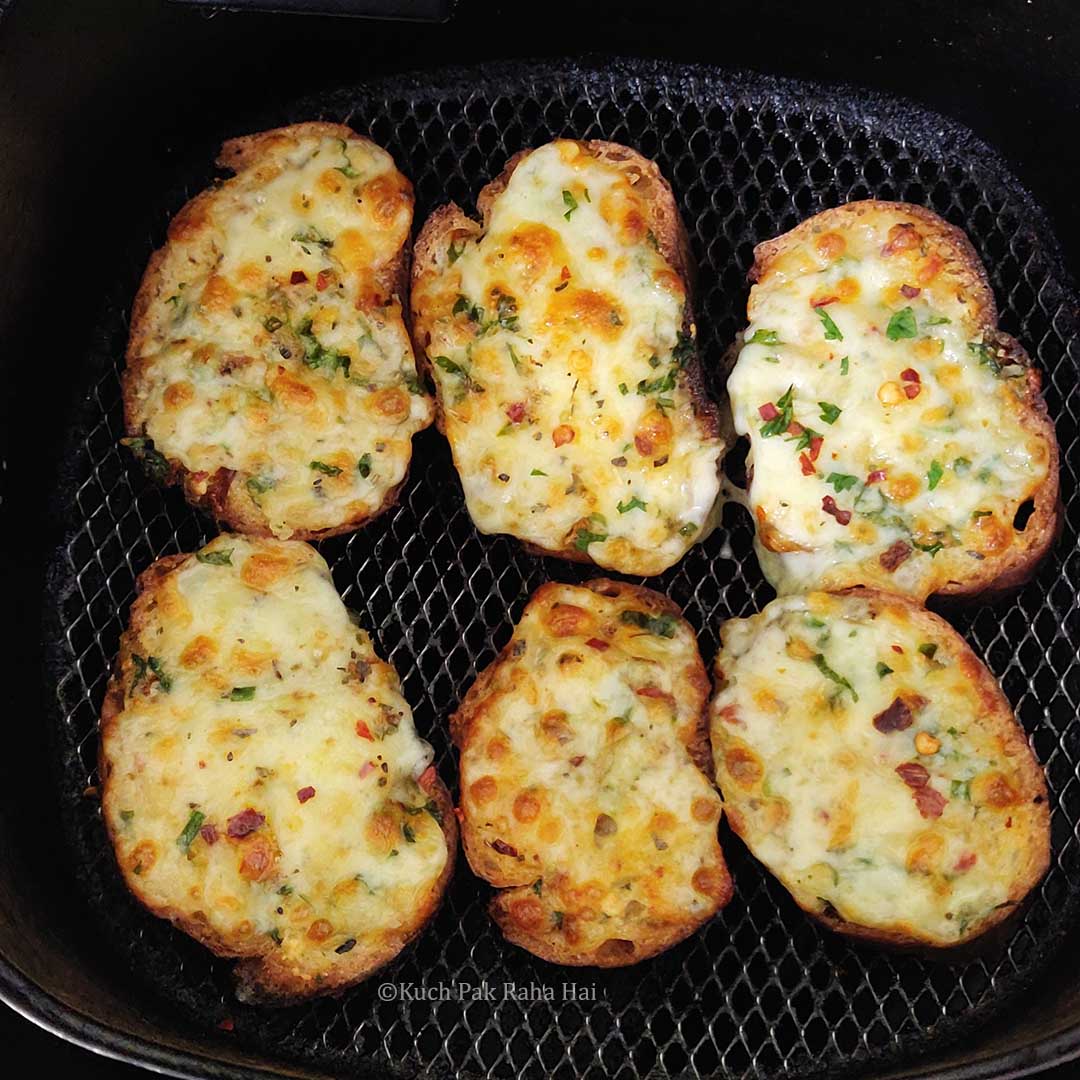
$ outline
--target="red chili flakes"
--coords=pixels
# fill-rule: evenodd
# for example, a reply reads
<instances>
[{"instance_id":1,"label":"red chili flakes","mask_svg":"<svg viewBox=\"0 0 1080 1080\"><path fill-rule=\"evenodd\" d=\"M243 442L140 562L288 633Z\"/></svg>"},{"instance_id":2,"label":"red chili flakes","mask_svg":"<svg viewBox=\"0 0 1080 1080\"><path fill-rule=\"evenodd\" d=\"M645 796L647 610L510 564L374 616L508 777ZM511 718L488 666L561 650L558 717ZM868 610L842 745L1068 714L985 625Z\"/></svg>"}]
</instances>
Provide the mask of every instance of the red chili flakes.
<instances>
[{"instance_id":1,"label":"red chili flakes","mask_svg":"<svg viewBox=\"0 0 1080 1080\"><path fill-rule=\"evenodd\" d=\"M912 553L913 549L906 541L898 539L890 547L880 554L879 562L883 568L890 572L898 568Z\"/></svg>"},{"instance_id":2,"label":"red chili flakes","mask_svg":"<svg viewBox=\"0 0 1080 1080\"><path fill-rule=\"evenodd\" d=\"M902 647L896 644L892 644L891 649L898 654L903 654L904 651Z\"/></svg>"},{"instance_id":3,"label":"red chili flakes","mask_svg":"<svg viewBox=\"0 0 1080 1080\"><path fill-rule=\"evenodd\" d=\"M217 1026L219 1030L230 1032L234 1031L234 1021L230 1018L227 1017L220 1021Z\"/></svg>"},{"instance_id":4,"label":"red chili flakes","mask_svg":"<svg viewBox=\"0 0 1080 1080\"><path fill-rule=\"evenodd\" d=\"M570 764L574 767L580 766L585 759L584 755L578 755L570 758Z\"/></svg>"},{"instance_id":5,"label":"red chili flakes","mask_svg":"<svg viewBox=\"0 0 1080 1080\"><path fill-rule=\"evenodd\" d=\"M965 872L973 867L977 860L977 854L973 852L964 852L955 865L955 870L960 873Z\"/></svg>"},{"instance_id":6,"label":"red chili flakes","mask_svg":"<svg viewBox=\"0 0 1080 1080\"><path fill-rule=\"evenodd\" d=\"M328 270L320 270L316 279L316 287L317 291L324 291L330 283L332 275L332 272Z\"/></svg>"},{"instance_id":7,"label":"red chili flakes","mask_svg":"<svg viewBox=\"0 0 1080 1080\"><path fill-rule=\"evenodd\" d=\"M913 287L905 283L901 287L900 291L906 298L911 299L917 298L921 293L921 288Z\"/></svg>"},{"instance_id":8,"label":"red chili flakes","mask_svg":"<svg viewBox=\"0 0 1080 1080\"><path fill-rule=\"evenodd\" d=\"M882 482L886 479L886 470L875 470L868 474L866 483L869 485L872 484Z\"/></svg>"},{"instance_id":9,"label":"red chili flakes","mask_svg":"<svg viewBox=\"0 0 1080 1080\"><path fill-rule=\"evenodd\" d=\"M904 730L910 727L914 721L911 710L907 703L900 697L896 697L888 707L874 717L872 722L874 727L880 732L885 734Z\"/></svg>"},{"instance_id":10,"label":"red chili flakes","mask_svg":"<svg viewBox=\"0 0 1080 1080\"><path fill-rule=\"evenodd\" d=\"M587 640L586 645L598 651L606 651L610 646L608 642L594 637Z\"/></svg>"},{"instance_id":11,"label":"red chili flakes","mask_svg":"<svg viewBox=\"0 0 1080 1080\"><path fill-rule=\"evenodd\" d=\"M362 779L375 770L375 765L370 761L366 761L361 767L358 772L358 776Z\"/></svg>"},{"instance_id":12,"label":"red chili flakes","mask_svg":"<svg viewBox=\"0 0 1080 1080\"><path fill-rule=\"evenodd\" d=\"M937 790L929 786L925 786L914 791L914 796L917 807L923 818L937 818L941 816L948 801Z\"/></svg>"},{"instance_id":13,"label":"red chili flakes","mask_svg":"<svg viewBox=\"0 0 1080 1080\"><path fill-rule=\"evenodd\" d=\"M519 423L525 418L526 412L526 406L525 402L512 402L505 410L506 414L511 422L515 423Z\"/></svg>"},{"instance_id":14,"label":"red chili flakes","mask_svg":"<svg viewBox=\"0 0 1080 1080\"><path fill-rule=\"evenodd\" d=\"M315 796L316 792L314 787L310 786L306 786L296 792L296 796L299 803L303 804Z\"/></svg>"},{"instance_id":15,"label":"red chili flakes","mask_svg":"<svg viewBox=\"0 0 1080 1080\"><path fill-rule=\"evenodd\" d=\"M265 816L251 808L246 809L230 818L227 824L227 835L234 839L240 839L259 829L265 822Z\"/></svg>"},{"instance_id":16,"label":"red chili flakes","mask_svg":"<svg viewBox=\"0 0 1080 1080\"><path fill-rule=\"evenodd\" d=\"M773 402L768 402L758 407L759 414L762 419L768 421L775 419L781 414Z\"/></svg>"},{"instance_id":17,"label":"red chili flakes","mask_svg":"<svg viewBox=\"0 0 1080 1080\"><path fill-rule=\"evenodd\" d=\"M839 297L832 295L816 298L811 299L810 304L812 308L816 309L827 306L838 301Z\"/></svg>"},{"instance_id":18,"label":"red chili flakes","mask_svg":"<svg viewBox=\"0 0 1080 1080\"><path fill-rule=\"evenodd\" d=\"M792 420L787 427L786 432L789 435L797 437L803 435L805 432L805 428L799 422Z\"/></svg>"},{"instance_id":19,"label":"red chili flakes","mask_svg":"<svg viewBox=\"0 0 1080 1080\"><path fill-rule=\"evenodd\" d=\"M420 788L426 792L430 792L434 785L437 776L436 771L433 765L429 765L420 775L417 782Z\"/></svg>"},{"instance_id":20,"label":"red chili flakes","mask_svg":"<svg viewBox=\"0 0 1080 1080\"><path fill-rule=\"evenodd\" d=\"M290 283L295 285L296 284L306 283L308 280L306 273L301 270L294 270L290 276Z\"/></svg>"},{"instance_id":21,"label":"red chili flakes","mask_svg":"<svg viewBox=\"0 0 1080 1080\"><path fill-rule=\"evenodd\" d=\"M811 461L816 461L820 453L823 443L823 436L815 436L810 440L809 447L809 456Z\"/></svg>"},{"instance_id":22,"label":"red chili flakes","mask_svg":"<svg viewBox=\"0 0 1080 1080\"><path fill-rule=\"evenodd\" d=\"M519 853L515 848L500 839L496 839L490 844L497 853L513 857L517 857Z\"/></svg>"},{"instance_id":23,"label":"red chili flakes","mask_svg":"<svg viewBox=\"0 0 1080 1080\"><path fill-rule=\"evenodd\" d=\"M806 453L801 453L799 459L802 473L805 477L815 475L816 469L811 459Z\"/></svg>"},{"instance_id":24,"label":"red chili flakes","mask_svg":"<svg viewBox=\"0 0 1080 1080\"><path fill-rule=\"evenodd\" d=\"M569 280L571 276L571 273L568 267L564 265L561 270L560 275L560 280L565 281Z\"/></svg>"},{"instance_id":25,"label":"red chili flakes","mask_svg":"<svg viewBox=\"0 0 1080 1080\"><path fill-rule=\"evenodd\" d=\"M925 767L915 762L907 762L898 766L895 771L912 791L918 810L923 818L936 818L941 816L947 801L938 791L929 785L929 774Z\"/></svg>"},{"instance_id":26,"label":"red chili flakes","mask_svg":"<svg viewBox=\"0 0 1080 1080\"><path fill-rule=\"evenodd\" d=\"M911 367L901 372L901 379L904 384L903 389L905 394L909 399L913 399L918 396L921 391L921 379L919 373Z\"/></svg>"},{"instance_id":27,"label":"red chili flakes","mask_svg":"<svg viewBox=\"0 0 1080 1080\"><path fill-rule=\"evenodd\" d=\"M661 700L674 701L673 696L657 687L643 687L636 689L635 693L639 696Z\"/></svg>"},{"instance_id":28,"label":"red chili flakes","mask_svg":"<svg viewBox=\"0 0 1080 1080\"><path fill-rule=\"evenodd\" d=\"M840 509L831 495L825 495L822 500L822 508L824 512L829 514L834 517L838 524L845 526L849 524L852 516L852 512L847 510Z\"/></svg>"},{"instance_id":29,"label":"red chili flakes","mask_svg":"<svg viewBox=\"0 0 1080 1080\"><path fill-rule=\"evenodd\" d=\"M366 723L362 720L358 720L355 726L356 734L360 737L369 741L373 741L373 736Z\"/></svg>"},{"instance_id":30,"label":"red chili flakes","mask_svg":"<svg viewBox=\"0 0 1080 1080\"><path fill-rule=\"evenodd\" d=\"M211 823L203 825L200 829L200 834L202 838L208 845L212 845L216 843L218 839L218 832L216 826Z\"/></svg>"},{"instance_id":31,"label":"red chili flakes","mask_svg":"<svg viewBox=\"0 0 1080 1080\"><path fill-rule=\"evenodd\" d=\"M896 772L907 786L913 789L923 788L929 783L930 775L928 771L922 764L915 762L906 762L896 767Z\"/></svg>"}]
</instances>

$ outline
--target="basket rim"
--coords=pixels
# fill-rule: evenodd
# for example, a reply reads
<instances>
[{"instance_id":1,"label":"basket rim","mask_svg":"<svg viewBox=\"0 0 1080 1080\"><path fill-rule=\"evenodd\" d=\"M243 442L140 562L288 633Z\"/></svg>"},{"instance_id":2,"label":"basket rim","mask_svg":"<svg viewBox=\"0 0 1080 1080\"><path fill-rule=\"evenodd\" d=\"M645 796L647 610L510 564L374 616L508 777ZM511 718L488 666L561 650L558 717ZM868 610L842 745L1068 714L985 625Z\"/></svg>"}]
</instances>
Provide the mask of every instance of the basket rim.
<instances>
[{"instance_id":1,"label":"basket rim","mask_svg":"<svg viewBox=\"0 0 1080 1080\"><path fill-rule=\"evenodd\" d=\"M848 120L888 128L903 123L913 113L935 125L930 148L979 158L979 168L1006 181L1029 212L1028 224L1044 244L1043 253L1064 293L1073 300L1073 313L1079 312L1076 281L1065 259L1050 215L1018 176L1013 162L969 127L913 99L845 81L829 82L773 75L735 67L593 52L554 59L505 60L394 72L300 98L273 109L274 115L312 103L312 116L328 112L328 104L339 98L394 92L432 100L465 84L475 87L537 84L571 75L624 76L645 85L655 79L699 93L704 90L717 99L752 101L798 93L809 115L824 109L839 111ZM0 1000L24 1018L60 1038L104 1057L190 1080L254 1080L280 1076L322 1076L301 1063L272 1063L267 1066L232 1064L206 1054L185 1050L117 1028L84 1014L30 978L0 951ZM1008 1080L1080 1058L1080 1021L1040 1041L941 1070L928 1058L899 1067L913 1080ZM47 555L43 586L45 627L54 630L47 585L61 567L77 525L69 526ZM68 520L71 507L60 499L59 484L46 495L47 515L54 520ZM47 670L57 636L45 633L42 668ZM390 1076L371 1062L369 1076ZM262 116L253 116L249 130L256 130Z\"/></svg>"}]
</instances>

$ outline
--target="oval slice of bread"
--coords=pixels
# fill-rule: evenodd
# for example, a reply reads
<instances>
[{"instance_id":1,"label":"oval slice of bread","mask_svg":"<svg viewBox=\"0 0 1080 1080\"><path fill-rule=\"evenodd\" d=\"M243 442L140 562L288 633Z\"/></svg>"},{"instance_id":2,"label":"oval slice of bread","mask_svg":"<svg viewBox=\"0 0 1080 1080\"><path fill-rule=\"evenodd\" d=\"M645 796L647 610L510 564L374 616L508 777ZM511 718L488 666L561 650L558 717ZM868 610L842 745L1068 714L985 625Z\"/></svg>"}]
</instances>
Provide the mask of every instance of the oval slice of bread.
<instances>
[{"instance_id":1,"label":"oval slice of bread","mask_svg":"<svg viewBox=\"0 0 1080 1080\"><path fill-rule=\"evenodd\" d=\"M478 678L450 723L460 753L462 837L472 870L499 889L489 908L508 940L545 959L561 964L612 967L636 963L686 938L729 901L733 888L716 835L721 803L708 777L709 756L704 717L709 684L692 630L670 600L645 588L599 579L580 587L553 583L542 586L530 600L505 650Z\"/></svg>"},{"instance_id":2,"label":"oval slice of bread","mask_svg":"<svg viewBox=\"0 0 1080 1080\"><path fill-rule=\"evenodd\" d=\"M628 573L652 576L671 566L714 526L723 446L716 409L704 392L691 306L689 245L670 187L655 164L617 143L559 141L516 155L477 198L483 224L474 223L453 203L434 212L417 238L413 275L414 334L437 387L441 426L450 440L471 518L483 533L511 533L536 551Z\"/></svg>"},{"instance_id":3,"label":"oval slice of bread","mask_svg":"<svg viewBox=\"0 0 1080 1080\"><path fill-rule=\"evenodd\" d=\"M307 544L220 536L196 554L162 558L143 574L102 711L100 761L104 818L125 883L144 905L222 956L238 957L239 995L245 1000L283 1002L341 990L388 963L434 914L450 877L456 850L456 825L449 796L431 765L432 750L416 733L394 669L376 656L368 635L354 623L334 588L326 562Z\"/></svg>"},{"instance_id":4,"label":"oval slice of bread","mask_svg":"<svg viewBox=\"0 0 1080 1080\"><path fill-rule=\"evenodd\" d=\"M340 124L306 123L231 140L223 146L218 164L237 175L193 198L172 220L166 245L152 256L134 305L123 390L128 443L160 481L182 482L188 499L207 508L223 523L245 533L308 540L353 530L393 504L407 475L414 433L431 423L434 405L420 384L403 315L408 279L408 244L413 212L412 187L385 151Z\"/></svg>"},{"instance_id":5,"label":"oval slice of bread","mask_svg":"<svg viewBox=\"0 0 1080 1080\"><path fill-rule=\"evenodd\" d=\"M757 526L756 548L764 574L780 593L866 584L922 599L931 593L970 594L1013 587L1029 577L1052 544L1059 526L1058 445L1040 393L1040 378L1020 344L997 329L997 313L984 268L964 234L923 207L867 200L825 211L756 249L746 333L728 385L736 433L750 436L748 501Z\"/></svg>"},{"instance_id":6,"label":"oval slice of bread","mask_svg":"<svg viewBox=\"0 0 1080 1080\"><path fill-rule=\"evenodd\" d=\"M944 621L909 600L870 589L831 594L819 592L776 599L755 617L727 622L715 666L716 690L709 711L717 779L731 826L809 914L842 933L895 945L954 946L972 939L1006 918L1045 874L1049 858L1049 816L1044 775L999 686L967 645Z\"/></svg>"}]
</instances>

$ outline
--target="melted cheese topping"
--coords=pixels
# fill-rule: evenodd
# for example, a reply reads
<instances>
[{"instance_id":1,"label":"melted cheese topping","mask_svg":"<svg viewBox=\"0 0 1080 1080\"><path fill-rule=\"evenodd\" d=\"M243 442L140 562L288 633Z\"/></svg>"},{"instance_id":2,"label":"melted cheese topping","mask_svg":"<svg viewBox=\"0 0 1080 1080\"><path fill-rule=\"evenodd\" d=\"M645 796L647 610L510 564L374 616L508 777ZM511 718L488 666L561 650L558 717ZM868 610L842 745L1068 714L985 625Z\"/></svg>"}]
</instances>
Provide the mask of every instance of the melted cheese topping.
<instances>
[{"instance_id":1,"label":"melted cheese topping","mask_svg":"<svg viewBox=\"0 0 1080 1080\"><path fill-rule=\"evenodd\" d=\"M961 655L952 634L934 636L924 613L916 619L900 605L876 606L864 598L816 593L774 600L759 616L727 623L716 665L718 690L711 705L711 735L717 773L729 818L755 854L810 912L833 910L850 923L899 933L930 944L950 945L978 933L982 922L1017 902L1036 878L1031 869L1047 852L1045 794L1034 759L1022 737L1005 738L1000 713L991 721L991 709L1005 704L988 698L973 676L982 668L971 654Z\"/></svg>"},{"instance_id":2,"label":"melted cheese topping","mask_svg":"<svg viewBox=\"0 0 1080 1080\"><path fill-rule=\"evenodd\" d=\"M356 626L334 589L325 561L307 545L221 536L158 582L138 599L120 672L125 708L103 731L103 755L108 767L103 808L121 867L132 889L152 908L173 918L179 913L219 939L228 955L275 955L275 963L317 984L353 951L377 951L410 927L446 864L448 853L437 810L417 782L431 763L432 751L416 734L394 670L375 655L368 635Z\"/></svg>"},{"instance_id":3,"label":"melted cheese topping","mask_svg":"<svg viewBox=\"0 0 1080 1080\"><path fill-rule=\"evenodd\" d=\"M765 575L780 593L864 583L919 597L982 572L982 563L1025 541L1013 524L1017 510L1046 480L1050 458L1046 434L1024 421L1032 406L1025 372L981 331L971 286L966 289L944 259L940 243L927 242L925 221L892 210L864 212L834 232L825 224L784 248L752 291L743 346L728 383L736 433L750 436L750 507L757 524L757 551Z\"/></svg>"},{"instance_id":4,"label":"melted cheese topping","mask_svg":"<svg viewBox=\"0 0 1080 1080\"><path fill-rule=\"evenodd\" d=\"M570 952L608 951L624 960L672 927L702 922L727 901L731 887L716 836L721 800L687 751L698 730L708 686L692 630L659 596L601 580L588 587L548 584L530 601L502 658L484 676L482 696L467 703L468 733L461 755L461 803L467 825L467 850L474 869L498 886L521 886L508 893L510 918L529 936L553 938Z\"/></svg>"},{"instance_id":5,"label":"melted cheese topping","mask_svg":"<svg viewBox=\"0 0 1080 1080\"><path fill-rule=\"evenodd\" d=\"M234 470L233 492L278 537L332 528L376 513L404 478L411 458L411 436L432 421L432 405L419 383L399 300L383 282L408 237L412 218L412 190L387 153L365 139L296 134L267 141L256 163L186 208L173 225L161 272L163 284L147 315L151 327L134 367L135 423L157 451L194 474L195 494L203 495L217 469Z\"/></svg>"},{"instance_id":6,"label":"melted cheese topping","mask_svg":"<svg viewBox=\"0 0 1080 1080\"><path fill-rule=\"evenodd\" d=\"M655 574L674 564L712 525L723 444L696 415L684 368L693 353L692 338L683 334L686 299L683 284L659 250L647 226L648 212L626 172L590 154L582 144L562 140L531 152L515 169L504 192L494 200L486 233L452 248L436 273L422 274L413 292L418 327L429 337L428 351L469 513L481 531L508 533L552 552L575 548L602 566L630 573Z\"/></svg>"}]
</instances>

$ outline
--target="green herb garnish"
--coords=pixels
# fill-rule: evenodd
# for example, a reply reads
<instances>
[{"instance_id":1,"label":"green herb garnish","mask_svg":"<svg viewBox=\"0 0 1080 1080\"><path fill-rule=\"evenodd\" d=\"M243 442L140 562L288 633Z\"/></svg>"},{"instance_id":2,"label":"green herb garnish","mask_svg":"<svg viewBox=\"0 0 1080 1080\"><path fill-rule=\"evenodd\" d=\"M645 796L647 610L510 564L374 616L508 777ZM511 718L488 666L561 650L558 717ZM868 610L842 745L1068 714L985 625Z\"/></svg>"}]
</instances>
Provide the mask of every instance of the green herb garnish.
<instances>
[{"instance_id":1,"label":"green herb garnish","mask_svg":"<svg viewBox=\"0 0 1080 1080\"><path fill-rule=\"evenodd\" d=\"M362 478L366 478L370 476L372 464L371 454L365 453L359 458L357 466L358 473Z\"/></svg>"},{"instance_id":2,"label":"green herb garnish","mask_svg":"<svg viewBox=\"0 0 1080 1080\"><path fill-rule=\"evenodd\" d=\"M342 470L340 467L327 464L321 461L315 460L308 463L310 468L323 474L330 476L335 476L341 474Z\"/></svg>"},{"instance_id":3,"label":"green herb garnish","mask_svg":"<svg viewBox=\"0 0 1080 1080\"><path fill-rule=\"evenodd\" d=\"M859 482L858 477L850 474L843 474L832 472L826 477L826 483L831 484L838 493L856 486Z\"/></svg>"},{"instance_id":4,"label":"green herb garnish","mask_svg":"<svg viewBox=\"0 0 1080 1080\"><path fill-rule=\"evenodd\" d=\"M634 509L646 510L647 503L643 502L636 495L631 497L628 501L624 503L620 501L617 505L617 509L620 514L624 514Z\"/></svg>"},{"instance_id":5,"label":"green herb garnish","mask_svg":"<svg viewBox=\"0 0 1080 1080\"><path fill-rule=\"evenodd\" d=\"M232 688L227 696L230 701L250 701L254 699L256 690L256 686L240 686Z\"/></svg>"},{"instance_id":6,"label":"green herb garnish","mask_svg":"<svg viewBox=\"0 0 1080 1080\"><path fill-rule=\"evenodd\" d=\"M199 831L205 819L205 814L197 810L193 810L190 815L186 825L181 833L177 838L177 844L183 851L187 852Z\"/></svg>"},{"instance_id":7,"label":"green herb garnish","mask_svg":"<svg viewBox=\"0 0 1080 1080\"><path fill-rule=\"evenodd\" d=\"M851 694L853 702L858 702L859 698L857 693L848 680L839 674L828 665L823 654L819 653L814 655L813 662L818 669L826 678L835 683L842 689L846 689Z\"/></svg>"},{"instance_id":8,"label":"green herb garnish","mask_svg":"<svg viewBox=\"0 0 1080 1080\"><path fill-rule=\"evenodd\" d=\"M886 330L886 337L892 341L915 338L917 334L917 323L912 307L905 307L892 315Z\"/></svg>"},{"instance_id":9,"label":"green herb garnish","mask_svg":"<svg viewBox=\"0 0 1080 1080\"><path fill-rule=\"evenodd\" d=\"M302 244L310 244L329 248L333 246L333 241L320 232L315 226L309 226L306 230L295 233L292 235L291 239Z\"/></svg>"},{"instance_id":10,"label":"green herb garnish","mask_svg":"<svg viewBox=\"0 0 1080 1080\"><path fill-rule=\"evenodd\" d=\"M940 463L936 459L931 462L930 468L927 473L928 486L929 490L934 490L938 485L943 475L944 470Z\"/></svg>"},{"instance_id":11,"label":"green herb garnish","mask_svg":"<svg viewBox=\"0 0 1080 1080\"><path fill-rule=\"evenodd\" d=\"M775 402L775 406L779 411L779 415L764 423L760 430L761 437L771 437L786 431L793 419L793 385L790 385L787 391Z\"/></svg>"},{"instance_id":12,"label":"green herb garnish","mask_svg":"<svg viewBox=\"0 0 1080 1080\"><path fill-rule=\"evenodd\" d=\"M151 439L144 437L133 437L122 440L122 444L127 446L139 460L143 468L152 479L158 482L163 482L169 474L170 466L165 456L155 449Z\"/></svg>"},{"instance_id":13,"label":"green herb garnish","mask_svg":"<svg viewBox=\"0 0 1080 1080\"><path fill-rule=\"evenodd\" d=\"M675 636L676 620L674 616L666 614L658 616L650 616L645 612L634 610L627 610L620 613L620 621L625 624L635 626L653 635L669 639Z\"/></svg>"},{"instance_id":14,"label":"green herb garnish","mask_svg":"<svg viewBox=\"0 0 1080 1080\"><path fill-rule=\"evenodd\" d=\"M345 160L345 165L336 167L337 170L350 179L356 179L361 175L351 166L351 160L347 153L347 141L340 139L338 141L340 145L342 155Z\"/></svg>"},{"instance_id":15,"label":"green herb garnish","mask_svg":"<svg viewBox=\"0 0 1080 1080\"><path fill-rule=\"evenodd\" d=\"M199 563L221 566L232 565L231 558L234 548L214 551L200 551L196 553L196 558Z\"/></svg>"},{"instance_id":16,"label":"green herb garnish","mask_svg":"<svg viewBox=\"0 0 1080 1080\"><path fill-rule=\"evenodd\" d=\"M778 333L776 330L759 329L748 339L747 344L777 345L781 344Z\"/></svg>"},{"instance_id":17,"label":"green herb garnish","mask_svg":"<svg viewBox=\"0 0 1080 1080\"><path fill-rule=\"evenodd\" d=\"M825 340L830 340L843 341L843 336L839 328L824 307L818 307L815 310L822 323L824 330L824 336Z\"/></svg>"},{"instance_id":18,"label":"green herb garnish","mask_svg":"<svg viewBox=\"0 0 1080 1080\"><path fill-rule=\"evenodd\" d=\"M832 426L841 414L842 410L834 404L819 400L818 404L821 411L820 419Z\"/></svg>"},{"instance_id":19,"label":"green herb garnish","mask_svg":"<svg viewBox=\"0 0 1080 1080\"><path fill-rule=\"evenodd\" d=\"M578 208L578 203L570 191L562 189L562 200L567 209L563 216L565 220L569 221L573 212Z\"/></svg>"},{"instance_id":20,"label":"green herb garnish","mask_svg":"<svg viewBox=\"0 0 1080 1080\"><path fill-rule=\"evenodd\" d=\"M883 678L887 675L893 673L893 669L886 664L879 661L876 665L876 671L879 678Z\"/></svg>"}]
</instances>

